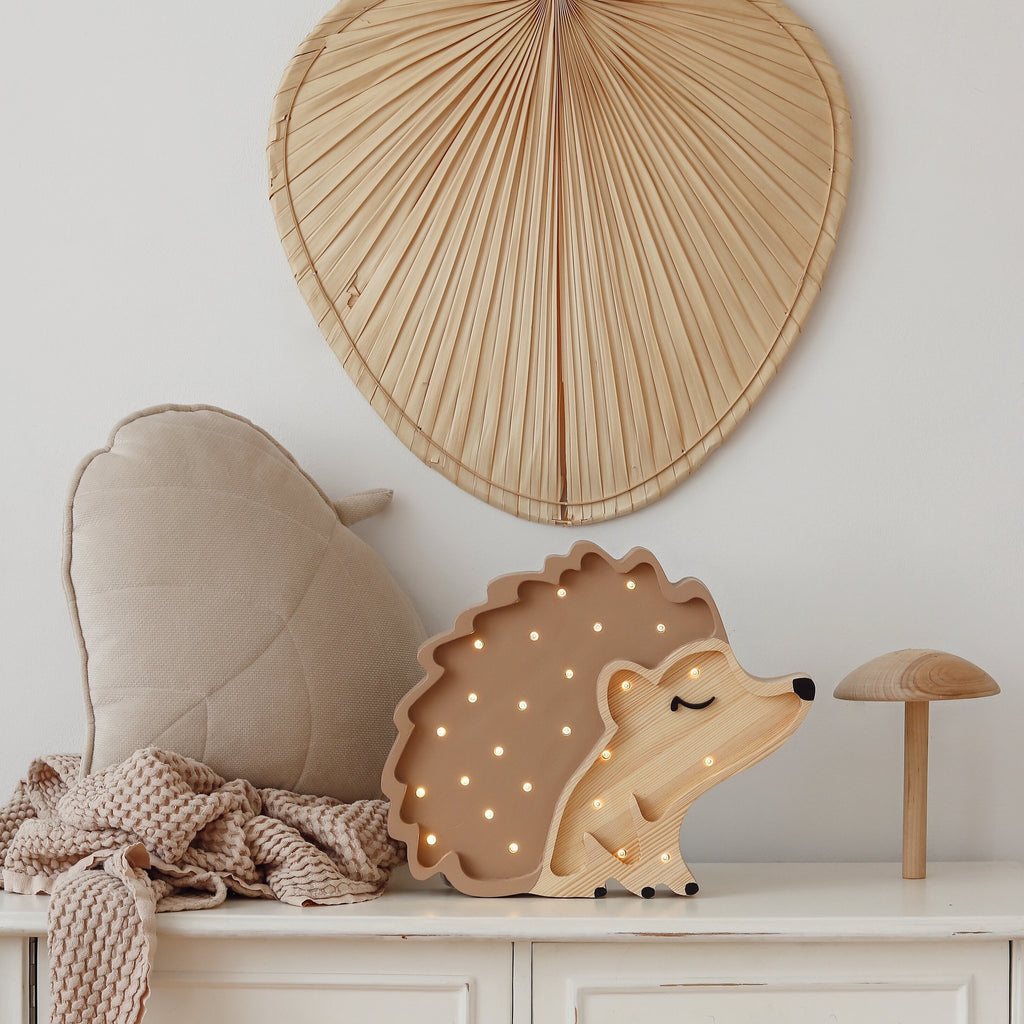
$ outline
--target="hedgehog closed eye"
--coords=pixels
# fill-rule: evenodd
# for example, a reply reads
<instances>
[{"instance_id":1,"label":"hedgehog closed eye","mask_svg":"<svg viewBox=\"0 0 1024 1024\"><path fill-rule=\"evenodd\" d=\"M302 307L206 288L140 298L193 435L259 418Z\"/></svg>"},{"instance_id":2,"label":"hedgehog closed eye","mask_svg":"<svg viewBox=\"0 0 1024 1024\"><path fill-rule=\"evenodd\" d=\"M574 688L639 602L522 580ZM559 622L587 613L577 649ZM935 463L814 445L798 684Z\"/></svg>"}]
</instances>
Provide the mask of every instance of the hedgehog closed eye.
<instances>
[{"instance_id":1,"label":"hedgehog closed eye","mask_svg":"<svg viewBox=\"0 0 1024 1024\"><path fill-rule=\"evenodd\" d=\"M675 712L681 707L694 710L701 710L710 706L715 700L714 695L704 702L696 703L691 703L677 696L672 698L671 707L671 711Z\"/></svg>"}]
</instances>

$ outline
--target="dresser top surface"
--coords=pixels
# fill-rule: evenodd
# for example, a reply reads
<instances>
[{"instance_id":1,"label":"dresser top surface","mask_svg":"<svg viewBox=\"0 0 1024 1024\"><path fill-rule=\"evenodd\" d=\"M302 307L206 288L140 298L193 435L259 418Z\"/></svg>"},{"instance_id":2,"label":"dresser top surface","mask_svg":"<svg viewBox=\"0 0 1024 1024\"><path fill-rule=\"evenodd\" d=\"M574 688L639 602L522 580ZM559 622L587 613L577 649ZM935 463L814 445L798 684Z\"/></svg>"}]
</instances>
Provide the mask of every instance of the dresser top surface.
<instances>
[{"instance_id":1,"label":"dresser top surface","mask_svg":"<svg viewBox=\"0 0 1024 1024\"><path fill-rule=\"evenodd\" d=\"M424 883L411 879L404 868L396 872L386 893L376 900L347 906L296 908L269 901L233 899L218 909L157 915L157 934L264 937L434 936L508 940L567 941L663 938L705 940L847 940L975 938L1024 939L1024 863L929 863L927 879L903 880L899 864L857 863L712 864L691 866L702 889L695 897L678 897L661 890L649 901L612 888L604 899L553 899L530 896L485 899L462 895L434 879ZM0 893L0 935L43 934L46 926L46 898Z\"/></svg>"}]
</instances>

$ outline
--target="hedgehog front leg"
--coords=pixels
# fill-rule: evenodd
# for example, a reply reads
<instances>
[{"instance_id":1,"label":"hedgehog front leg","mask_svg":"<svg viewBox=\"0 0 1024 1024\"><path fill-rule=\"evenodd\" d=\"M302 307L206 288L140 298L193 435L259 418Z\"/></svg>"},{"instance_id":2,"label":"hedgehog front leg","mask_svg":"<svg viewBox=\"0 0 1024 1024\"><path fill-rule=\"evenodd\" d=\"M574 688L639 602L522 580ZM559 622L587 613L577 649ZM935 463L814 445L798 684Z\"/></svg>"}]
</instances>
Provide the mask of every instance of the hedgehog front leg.
<instances>
[{"instance_id":1,"label":"hedgehog front leg","mask_svg":"<svg viewBox=\"0 0 1024 1024\"><path fill-rule=\"evenodd\" d=\"M603 894L608 879L614 879L630 892L648 898L654 895L656 886L661 884L680 895L694 895L698 890L698 885L674 843L672 850L664 850L665 843L653 842L646 844L647 854L641 854L645 846L635 840L613 855L591 833L586 833L581 837L586 853L586 865L568 875L556 875L547 864L531 890L533 894L558 897L588 897Z\"/></svg>"},{"instance_id":2,"label":"hedgehog front leg","mask_svg":"<svg viewBox=\"0 0 1024 1024\"><path fill-rule=\"evenodd\" d=\"M630 811L636 839L636 850L623 850L627 855L626 870L620 870L616 876L622 884L632 891L648 898L654 895L656 885L663 884L678 895L694 895L699 889L679 850L678 839L683 818L689 805L677 809L652 822L644 816L636 797L631 796Z\"/></svg>"},{"instance_id":3,"label":"hedgehog front leg","mask_svg":"<svg viewBox=\"0 0 1024 1024\"><path fill-rule=\"evenodd\" d=\"M694 895L699 887L679 851L678 837L685 809L676 811L653 822L645 819L634 797L630 808L634 829L634 835L613 853L588 831L579 838L584 852L582 865L568 874L555 874L547 863L530 892L540 895L563 897L583 897L602 894L607 880L614 879L630 892L649 898L655 894L655 887L660 884L680 895Z\"/></svg>"},{"instance_id":4,"label":"hedgehog front leg","mask_svg":"<svg viewBox=\"0 0 1024 1024\"><path fill-rule=\"evenodd\" d=\"M657 885L664 885L679 895L694 895L699 888L687 866L678 856L670 865L646 862L618 871L615 876L630 892L648 898L654 897Z\"/></svg>"},{"instance_id":5,"label":"hedgehog front leg","mask_svg":"<svg viewBox=\"0 0 1024 1024\"><path fill-rule=\"evenodd\" d=\"M699 888L678 847L678 839L682 815L668 822L667 827L652 829L653 848L660 851L654 861L657 871L657 884L663 884L676 894L689 896L696 894Z\"/></svg>"},{"instance_id":6,"label":"hedgehog front leg","mask_svg":"<svg viewBox=\"0 0 1024 1024\"><path fill-rule=\"evenodd\" d=\"M608 851L592 834L585 832L580 838L586 856L582 866L568 874L556 874L548 863L544 864L540 875L530 891L537 895L560 897L590 897L604 894L597 891L603 889L610 878L618 878L622 868L622 862Z\"/></svg>"}]
</instances>

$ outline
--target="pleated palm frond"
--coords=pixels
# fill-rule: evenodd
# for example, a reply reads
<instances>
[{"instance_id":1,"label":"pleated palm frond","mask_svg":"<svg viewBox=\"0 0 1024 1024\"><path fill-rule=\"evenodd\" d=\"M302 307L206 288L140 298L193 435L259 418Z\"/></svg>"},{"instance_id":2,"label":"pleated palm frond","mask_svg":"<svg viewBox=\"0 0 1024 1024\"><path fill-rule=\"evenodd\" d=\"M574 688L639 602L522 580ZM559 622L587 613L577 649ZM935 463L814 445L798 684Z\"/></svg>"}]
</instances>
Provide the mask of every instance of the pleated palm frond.
<instances>
[{"instance_id":1,"label":"pleated palm frond","mask_svg":"<svg viewBox=\"0 0 1024 1024\"><path fill-rule=\"evenodd\" d=\"M482 500L531 520L575 524L618 516L651 502L687 475L728 435L759 395L796 337L818 292L836 240L850 171L850 119L839 77L811 30L775 0L382 0L372 5L344 0L314 30L290 63L275 102L269 145L272 203L290 265L323 333L355 383L394 432L418 457Z\"/></svg>"}]
</instances>

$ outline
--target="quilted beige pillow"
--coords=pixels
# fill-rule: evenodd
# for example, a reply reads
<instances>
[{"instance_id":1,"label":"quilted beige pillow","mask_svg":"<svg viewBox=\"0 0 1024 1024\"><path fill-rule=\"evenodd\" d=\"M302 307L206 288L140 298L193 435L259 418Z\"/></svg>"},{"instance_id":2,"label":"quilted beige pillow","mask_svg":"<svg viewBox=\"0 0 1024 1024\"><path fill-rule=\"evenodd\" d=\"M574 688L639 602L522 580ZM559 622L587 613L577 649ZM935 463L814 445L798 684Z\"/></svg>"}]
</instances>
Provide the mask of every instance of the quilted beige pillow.
<instances>
[{"instance_id":1,"label":"quilted beige pillow","mask_svg":"<svg viewBox=\"0 0 1024 1024\"><path fill-rule=\"evenodd\" d=\"M201 760L226 778L244 777L256 784L351 800L380 796L380 772L394 737L393 706L421 675L415 656L424 634L419 618L377 554L345 526L386 505L391 492L371 492L333 504L273 438L243 418L215 408L170 406L143 411L116 426L108 447L86 458L72 490L65 521L65 584L82 651L88 731L82 771L98 771L151 744Z\"/></svg>"}]
</instances>

